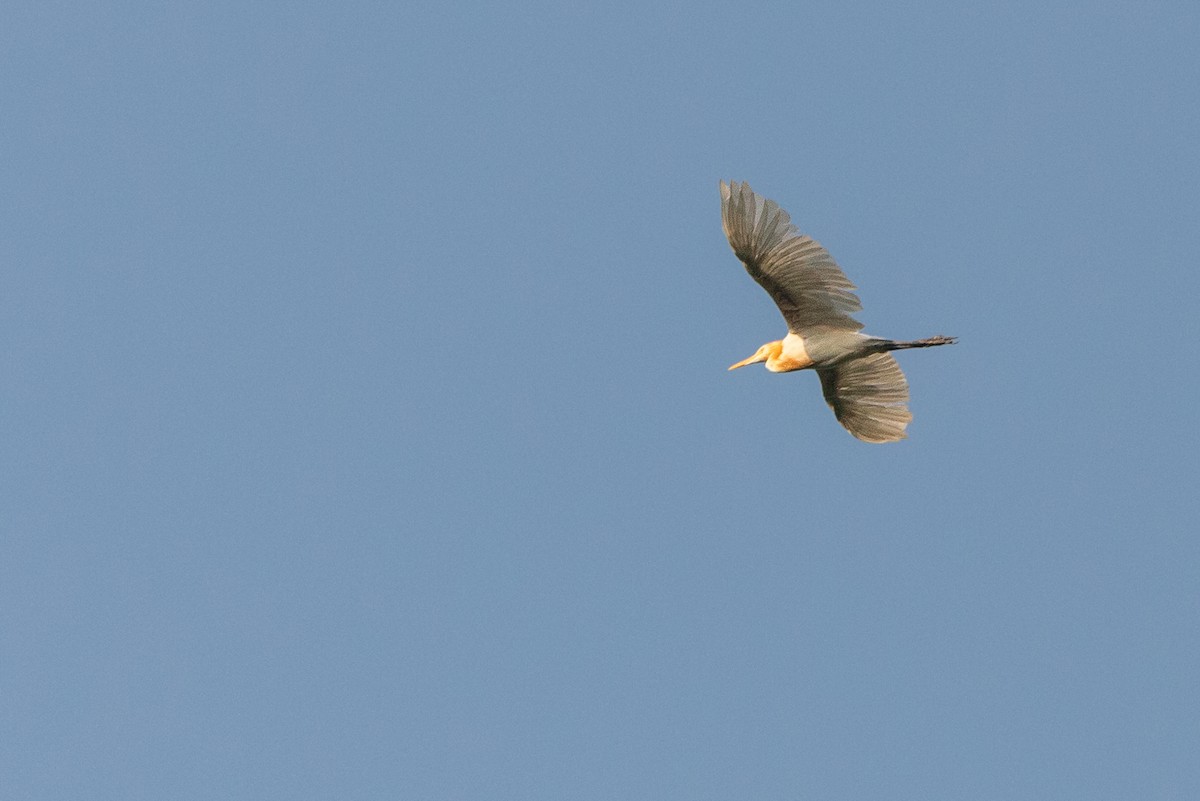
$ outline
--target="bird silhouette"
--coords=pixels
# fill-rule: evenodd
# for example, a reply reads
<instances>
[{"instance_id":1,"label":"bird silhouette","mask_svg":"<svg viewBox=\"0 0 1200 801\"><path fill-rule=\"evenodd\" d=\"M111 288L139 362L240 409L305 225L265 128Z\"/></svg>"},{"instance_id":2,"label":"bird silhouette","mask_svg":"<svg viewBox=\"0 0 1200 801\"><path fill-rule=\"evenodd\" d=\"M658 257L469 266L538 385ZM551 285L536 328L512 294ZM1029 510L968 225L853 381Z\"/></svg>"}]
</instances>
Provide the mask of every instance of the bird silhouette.
<instances>
[{"instance_id":1,"label":"bird silhouette","mask_svg":"<svg viewBox=\"0 0 1200 801\"><path fill-rule=\"evenodd\" d=\"M789 215L774 202L755 193L747 183L720 183L723 228L733 250L750 274L776 302L789 328L784 339L763 344L753 355L731 366L729 370L761 362L773 373L812 369L818 373L824 397L840 423L854 436L866 442L878 443L902 440L912 416L907 407L909 396L907 381L890 351L954 344L957 338L941 335L913 341L897 341L861 333L863 325L850 315L863 309L854 287L826 250L809 236L800 234Z\"/></svg>"}]
</instances>

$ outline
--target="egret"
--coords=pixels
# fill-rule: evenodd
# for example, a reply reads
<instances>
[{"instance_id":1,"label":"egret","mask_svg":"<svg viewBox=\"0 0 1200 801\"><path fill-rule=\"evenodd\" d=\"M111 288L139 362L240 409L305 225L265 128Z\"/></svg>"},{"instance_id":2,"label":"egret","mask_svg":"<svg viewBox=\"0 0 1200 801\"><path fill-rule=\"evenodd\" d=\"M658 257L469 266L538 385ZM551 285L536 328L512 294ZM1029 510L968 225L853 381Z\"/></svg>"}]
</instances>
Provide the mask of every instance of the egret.
<instances>
[{"instance_id":1,"label":"egret","mask_svg":"<svg viewBox=\"0 0 1200 801\"><path fill-rule=\"evenodd\" d=\"M732 248L752 278L760 284L777 304L789 328L784 339L763 344L752 356L733 365L728 370L763 362L770 372L816 369L825 399L839 421L855 438L874 443L897 441L906 437L905 430L912 417L906 405L910 397L906 380L890 351L954 344L957 338L940 335L913 341L896 341L861 333L863 325L850 315L863 309L855 288L825 249L811 237L800 234L787 212L774 202L755 193L747 183L720 183L723 228Z\"/></svg>"}]
</instances>

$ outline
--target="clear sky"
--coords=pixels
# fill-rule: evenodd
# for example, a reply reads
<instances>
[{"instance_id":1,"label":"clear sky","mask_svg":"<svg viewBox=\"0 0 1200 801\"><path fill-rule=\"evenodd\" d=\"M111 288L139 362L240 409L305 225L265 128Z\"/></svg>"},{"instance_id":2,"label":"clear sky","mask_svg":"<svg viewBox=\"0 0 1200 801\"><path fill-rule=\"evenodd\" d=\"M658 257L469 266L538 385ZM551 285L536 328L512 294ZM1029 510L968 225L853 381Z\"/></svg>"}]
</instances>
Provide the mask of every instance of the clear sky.
<instances>
[{"instance_id":1,"label":"clear sky","mask_svg":"<svg viewBox=\"0 0 1200 801\"><path fill-rule=\"evenodd\" d=\"M654 799L1057 799L1200 798L1200 471L1196 417L1200 226L1200 9L1195 2L660 3L300 2L10 2L0 32L0 443L0 797L16 799ZM783 319L734 258L720 230L718 179L748 180L828 248L860 289L868 332L896 338L956 334L958 346L898 354L913 393L910 439L882 447L853 440L824 407L816 375L725 369L784 332Z\"/></svg>"}]
</instances>

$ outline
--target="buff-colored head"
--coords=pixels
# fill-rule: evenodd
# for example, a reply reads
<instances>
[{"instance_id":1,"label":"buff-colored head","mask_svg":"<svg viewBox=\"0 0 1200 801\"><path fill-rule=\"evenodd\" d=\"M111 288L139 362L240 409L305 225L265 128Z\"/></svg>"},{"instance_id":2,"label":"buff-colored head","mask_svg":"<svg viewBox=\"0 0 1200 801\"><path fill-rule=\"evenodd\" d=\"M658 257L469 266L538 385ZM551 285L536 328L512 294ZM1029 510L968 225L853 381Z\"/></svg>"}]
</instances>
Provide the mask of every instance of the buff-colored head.
<instances>
[{"instance_id":1,"label":"buff-colored head","mask_svg":"<svg viewBox=\"0 0 1200 801\"><path fill-rule=\"evenodd\" d=\"M727 370L731 370L753 364L764 362L774 357L778 357L782 348L782 341L774 341L763 345L750 357L732 365Z\"/></svg>"}]
</instances>

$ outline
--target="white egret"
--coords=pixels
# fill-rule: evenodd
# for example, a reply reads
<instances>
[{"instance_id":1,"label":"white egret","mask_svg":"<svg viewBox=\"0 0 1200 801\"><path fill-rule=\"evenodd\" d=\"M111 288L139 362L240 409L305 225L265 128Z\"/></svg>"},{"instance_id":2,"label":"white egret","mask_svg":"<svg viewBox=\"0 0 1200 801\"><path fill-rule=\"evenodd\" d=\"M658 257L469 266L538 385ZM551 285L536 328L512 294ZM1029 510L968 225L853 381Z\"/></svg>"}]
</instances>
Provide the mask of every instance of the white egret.
<instances>
[{"instance_id":1,"label":"white egret","mask_svg":"<svg viewBox=\"0 0 1200 801\"><path fill-rule=\"evenodd\" d=\"M852 284L823 247L792 224L789 215L774 202L757 195L747 183L720 183L723 227L732 248L751 276L763 287L779 307L789 328L784 339L762 345L754 355L731 366L730 370L761 362L773 373L814 368L819 375L824 396L839 422L857 439L877 443L901 440L912 417L906 405L910 397L906 379L889 351L954 344L955 338L941 335L914 341L896 341L861 333L862 325L850 315L863 309Z\"/></svg>"}]
</instances>

